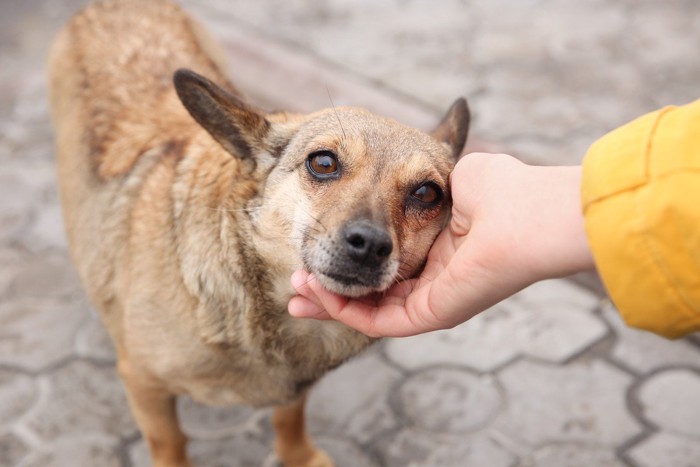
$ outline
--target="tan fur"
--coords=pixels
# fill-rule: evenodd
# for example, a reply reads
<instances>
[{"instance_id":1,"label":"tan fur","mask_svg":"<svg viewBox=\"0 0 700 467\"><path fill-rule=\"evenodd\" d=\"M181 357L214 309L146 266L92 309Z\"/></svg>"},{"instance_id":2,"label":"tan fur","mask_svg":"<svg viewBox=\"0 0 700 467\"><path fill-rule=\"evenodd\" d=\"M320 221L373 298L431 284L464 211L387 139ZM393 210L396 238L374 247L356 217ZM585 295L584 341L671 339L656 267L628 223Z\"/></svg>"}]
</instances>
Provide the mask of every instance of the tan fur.
<instances>
[{"instance_id":1,"label":"tan fur","mask_svg":"<svg viewBox=\"0 0 700 467\"><path fill-rule=\"evenodd\" d=\"M304 394L313 381L369 345L372 340L338 323L296 320L286 314L286 303L293 293L288 282L291 272L303 266L314 271L329 289L354 295L386 287L397 280L417 273L449 210L448 199L429 209L411 209L410 193L426 180L433 181L447 192L448 175L466 136L464 104L454 106L435 134L438 139L357 108L328 109L309 115L265 114L245 104L223 72L222 53L200 27L174 5L161 0L114 0L89 6L72 19L56 39L49 62L52 114L57 137L59 181L67 233L74 263L117 348L119 372L124 381L133 414L149 444L155 466L186 466L185 438L178 426L173 397L181 393L211 404L280 405L273 422L278 432L277 453L286 466L330 466L327 456L315 449L303 431ZM357 217L386 229L394 245L377 286L344 286L321 274L342 250L342 227ZM332 151L342 164L342 175L331 181L319 181L305 168L308 155L319 150ZM183 66L209 78L211 83L191 73L180 73L173 87L173 73Z\"/></svg>"}]
</instances>

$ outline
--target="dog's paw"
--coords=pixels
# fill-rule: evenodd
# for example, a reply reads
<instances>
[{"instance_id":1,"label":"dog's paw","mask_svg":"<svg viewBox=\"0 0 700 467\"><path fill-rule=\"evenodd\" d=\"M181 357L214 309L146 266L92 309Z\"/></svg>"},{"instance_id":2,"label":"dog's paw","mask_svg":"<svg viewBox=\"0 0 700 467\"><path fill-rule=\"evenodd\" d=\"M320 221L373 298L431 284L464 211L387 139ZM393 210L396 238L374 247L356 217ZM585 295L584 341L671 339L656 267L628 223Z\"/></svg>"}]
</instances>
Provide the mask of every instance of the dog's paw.
<instances>
[{"instance_id":1,"label":"dog's paw","mask_svg":"<svg viewBox=\"0 0 700 467\"><path fill-rule=\"evenodd\" d=\"M319 449L315 449L311 457L306 461L297 465L288 467L334 467L335 465L332 459L323 451Z\"/></svg>"},{"instance_id":2,"label":"dog's paw","mask_svg":"<svg viewBox=\"0 0 700 467\"><path fill-rule=\"evenodd\" d=\"M277 458L271 463L267 461L264 465L267 467L272 467L273 464L276 467L334 467L335 465L331 458L322 450L315 448L307 454L293 459L288 458L284 460Z\"/></svg>"}]
</instances>

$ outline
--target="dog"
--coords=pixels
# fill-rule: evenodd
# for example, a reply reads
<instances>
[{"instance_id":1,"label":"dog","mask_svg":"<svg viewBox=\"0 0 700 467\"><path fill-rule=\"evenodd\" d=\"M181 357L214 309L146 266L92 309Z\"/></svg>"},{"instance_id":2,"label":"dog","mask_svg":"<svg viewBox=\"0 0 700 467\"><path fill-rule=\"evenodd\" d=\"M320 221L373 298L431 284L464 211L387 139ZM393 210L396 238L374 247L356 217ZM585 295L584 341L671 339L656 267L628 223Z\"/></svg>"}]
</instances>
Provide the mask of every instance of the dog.
<instances>
[{"instance_id":1,"label":"dog","mask_svg":"<svg viewBox=\"0 0 700 467\"><path fill-rule=\"evenodd\" d=\"M354 297L383 290L420 272L429 248L450 214L448 178L468 136L469 112L464 98L456 101L431 135L355 107L333 107L306 115L287 112L265 112L245 102L225 73L224 54L204 29L177 6L163 0L110 0L90 5L74 16L57 36L49 58L50 100L57 145L59 187L71 256L90 299L99 312L116 348L118 369L134 417L148 445L155 467L189 466L185 438L178 424L174 398L182 393L206 404L274 406L275 453L285 466L319 467L333 465L328 456L311 442L304 429L304 404L307 391L322 375L365 349L373 340L336 322L293 319L285 310L293 292L288 279L295 269L306 268L329 290Z\"/></svg>"}]
</instances>

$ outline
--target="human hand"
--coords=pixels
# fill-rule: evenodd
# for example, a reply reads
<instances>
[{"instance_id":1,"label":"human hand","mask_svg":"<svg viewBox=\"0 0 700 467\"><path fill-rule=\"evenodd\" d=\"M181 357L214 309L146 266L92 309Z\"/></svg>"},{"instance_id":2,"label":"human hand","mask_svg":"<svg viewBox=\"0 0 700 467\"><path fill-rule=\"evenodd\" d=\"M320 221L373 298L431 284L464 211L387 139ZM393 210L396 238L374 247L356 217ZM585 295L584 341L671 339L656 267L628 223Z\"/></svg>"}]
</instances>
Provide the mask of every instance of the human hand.
<instances>
[{"instance_id":1,"label":"human hand","mask_svg":"<svg viewBox=\"0 0 700 467\"><path fill-rule=\"evenodd\" d=\"M290 300L288 308L292 316L319 319L335 319L370 336L408 336L434 330L454 327L527 286L542 279L564 276L594 267L584 230L580 201L581 167L545 167L529 166L508 155L475 153L464 156L457 164L451 176L452 216L449 224L438 237L430 250L424 270L418 278L398 283L385 292L358 299L349 299L329 292L311 275L303 271L294 272L291 282L299 294Z\"/></svg>"}]
</instances>

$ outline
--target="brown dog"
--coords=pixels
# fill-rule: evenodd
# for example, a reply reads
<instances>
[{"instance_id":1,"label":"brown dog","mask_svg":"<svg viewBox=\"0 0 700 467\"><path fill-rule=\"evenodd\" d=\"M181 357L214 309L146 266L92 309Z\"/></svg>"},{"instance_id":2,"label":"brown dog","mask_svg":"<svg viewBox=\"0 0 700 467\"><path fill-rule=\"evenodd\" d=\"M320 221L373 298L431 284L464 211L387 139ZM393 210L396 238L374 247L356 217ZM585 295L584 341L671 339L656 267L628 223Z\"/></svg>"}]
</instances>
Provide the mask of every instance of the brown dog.
<instances>
[{"instance_id":1,"label":"brown dog","mask_svg":"<svg viewBox=\"0 0 700 467\"><path fill-rule=\"evenodd\" d=\"M396 281L416 274L449 212L447 178L465 142L469 114L464 99L457 100L432 136L355 108L330 109L307 115L264 113L248 105L225 76L220 52L199 26L175 5L159 0L116 0L89 6L70 21L57 38L50 60L51 101L58 145L60 187L69 242L76 267L115 344L119 368L134 416L148 443L155 466L189 466L175 411L175 395L184 393L209 404L275 405L276 453L286 466L327 466L332 462L311 444L303 428L304 393L319 377L366 347L372 340L338 323L291 319L285 309L293 291L288 283L291 272L305 266L330 290L353 296L383 290Z\"/></svg>"}]
</instances>

